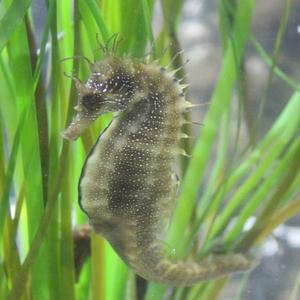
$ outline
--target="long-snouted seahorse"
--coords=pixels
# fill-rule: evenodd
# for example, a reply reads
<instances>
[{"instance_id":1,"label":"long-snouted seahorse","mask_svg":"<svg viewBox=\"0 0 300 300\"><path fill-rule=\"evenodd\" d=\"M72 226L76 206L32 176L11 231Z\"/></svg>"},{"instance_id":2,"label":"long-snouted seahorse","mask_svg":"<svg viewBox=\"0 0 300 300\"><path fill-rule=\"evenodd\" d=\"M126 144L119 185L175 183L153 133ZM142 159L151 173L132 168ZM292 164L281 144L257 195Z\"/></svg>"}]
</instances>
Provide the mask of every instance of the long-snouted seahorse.
<instances>
[{"instance_id":1,"label":"long-snouted seahorse","mask_svg":"<svg viewBox=\"0 0 300 300\"><path fill-rule=\"evenodd\" d=\"M109 55L92 66L92 73L85 84L74 77L80 97L76 109L78 113L75 119L63 133L64 138L76 139L88 125L105 112L116 112L113 121L99 138L87 158L81 174L79 185L79 202L83 210L88 216L95 231L105 237L119 255L137 274L149 280L174 286L183 285L191 285L202 280L206 280L236 272L250 269L253 265L253 260L246 255L236 253L211 257L198 263L182 262L174 262L165 257L162 239L166 222L169 218L176 199L177 180L174 171L174 162L176 155L180 152L178 144L182 136L181 127L184 122L183 113L189 104L185 99L182 86L174 79L172 74L156 64L142 60L125 58L120 59Z\"/></svg>"}]
</instances>

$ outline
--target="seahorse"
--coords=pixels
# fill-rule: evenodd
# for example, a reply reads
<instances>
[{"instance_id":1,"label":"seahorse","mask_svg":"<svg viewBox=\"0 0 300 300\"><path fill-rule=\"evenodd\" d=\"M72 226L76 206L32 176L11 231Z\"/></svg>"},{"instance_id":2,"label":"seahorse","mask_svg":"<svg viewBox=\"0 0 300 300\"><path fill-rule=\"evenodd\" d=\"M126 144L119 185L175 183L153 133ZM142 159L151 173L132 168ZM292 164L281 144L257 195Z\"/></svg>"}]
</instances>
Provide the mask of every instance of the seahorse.
<instances>
[{"instance_id":1,"label":"seahorse","mask_svg":"<svg viewBox=\"0 0 300 300\"><path fill-rule=\"evenodd\" d=\"M108 53L103 59L93 64L91 73L86 83L74 77L78 91L78 104L75 108L78 112L76 118L63 133L63 138L74 140L99 116L106 112L114 112L113 121L100 136L87 157L81 173L78 190L80 206L87 215L94 230L99 234L106 238L124 262L138 274L148 280L173 286L186 286L239 271L246 271L253 267L253 259L246 254L236 253L211 256L199 262L173 261L166 257L162 241L175 204L178 184L174 170L177 155L184 152L178 146L180 139L185 137L180 128L184 123L183 113L190 104L185 98L184 88L174 77L174 73L146 59L119 58Z\"/></svg>"}]
</instances>

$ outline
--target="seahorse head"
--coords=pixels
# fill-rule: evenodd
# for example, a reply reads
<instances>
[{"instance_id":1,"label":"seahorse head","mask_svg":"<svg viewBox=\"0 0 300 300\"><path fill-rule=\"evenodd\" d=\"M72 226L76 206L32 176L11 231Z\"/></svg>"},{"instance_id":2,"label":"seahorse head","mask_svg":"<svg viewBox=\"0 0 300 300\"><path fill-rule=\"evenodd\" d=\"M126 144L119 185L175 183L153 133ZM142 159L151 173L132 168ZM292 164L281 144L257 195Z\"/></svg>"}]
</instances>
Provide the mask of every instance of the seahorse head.
<instances>
[{"instance_id":1,"label":"seahorse head","mask_svg":"<svg viewBox=\"0 0 300 300\"><path fill-rule=\"evenodd\" d=\"M75 81L78 92L78 102L74 109L78 112L75 118L68 127L62 132L62 136L67 139L76 139L84 130L86 128L102 114L108 112L119 112L125 110L138 87L138 81L136 75L136 71L131 61L122 60L112 56L109 56L104 59L93 64L91 74L86 83L81 82L77 77L72 77Z\"/></svg>"}]
</instances>

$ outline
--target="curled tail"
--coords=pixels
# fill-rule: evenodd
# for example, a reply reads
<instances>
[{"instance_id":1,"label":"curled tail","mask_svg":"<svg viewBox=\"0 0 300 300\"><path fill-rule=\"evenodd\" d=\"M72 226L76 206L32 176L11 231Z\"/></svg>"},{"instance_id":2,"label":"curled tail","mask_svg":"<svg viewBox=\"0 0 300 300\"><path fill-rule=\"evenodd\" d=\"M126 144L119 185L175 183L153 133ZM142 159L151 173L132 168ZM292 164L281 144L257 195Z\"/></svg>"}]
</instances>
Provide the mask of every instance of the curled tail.
<instances>
[{"instance_id":1,"label":"curled tail","mask_svg":"<svg viewBox=\"0 0 300 300\"><path fill-rule=\"evenodd\" d=\"M198 262L186 262L182 261L174 262L165 256L163 248L162 242L152 235L145 234L145 232L136 235L134 228L124 230L124 225L122 230L118 230L119 234L114 235L114 239L108 238L113 247L123 259L136 273L147 280L172 286L189 286L195 284L200 281L204 281L232 274L231 273L248 271L256 266L256 262L253 258L246 254L238 253L234 253L218 255L211 255Z\"/></svg>"},{"instance_id":2,"label":"curled tail","mask_svg":"<svg viewBox=\"0 0 300 300\"><path fill-rule=\"evenodd\" d=\"M195 284L200 281L204 281L232 274L233 273L247 271L253 268L256 264L253 258L247 255L236 253L221 255L215 255L207 257L198 263L194 262L185 262L181 261L177 262L173 262L168 258L161 256L156 256L154 251L147 251L137 260L128 261L128 264L141 276L148 280L173 286L189 286Z\"/></svg>"}]
</instances>

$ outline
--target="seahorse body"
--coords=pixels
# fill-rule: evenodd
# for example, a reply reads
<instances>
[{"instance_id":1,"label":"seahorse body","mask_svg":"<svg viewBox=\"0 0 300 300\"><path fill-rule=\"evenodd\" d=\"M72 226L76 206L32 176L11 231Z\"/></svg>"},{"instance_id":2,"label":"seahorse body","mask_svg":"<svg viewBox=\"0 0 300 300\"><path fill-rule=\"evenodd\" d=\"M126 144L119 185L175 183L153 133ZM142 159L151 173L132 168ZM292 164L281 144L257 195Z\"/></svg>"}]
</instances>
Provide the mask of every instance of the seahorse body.
<instances>
[{"instance_id":1,"label":"seahorse body","mask_svg":"<svg viewBox=\"0 0 300 300\"><path fill-rule=\"evenodd\" d=\"M78 115L76 119L64 133L65 138L75 139L87 125L103 112L110 111L117 113L112 122L98 140L89 154L82 171L79 186L79 199L81 207L87 214L94 229L108 240L119 255L134 271L146 279L171 285L191 285L201 280L205 280L235 272L249 269L254 261L243 254L232 254L216 256L198 263L174 262L165 257L161 241L176 198L177 181L174 171L174 160L180 151L178 144L182 136L181 127L184 122L182 114L187 106L182 88L169 72L155 64L135 59L120 59L110 56L94 65L92 73L85 85L76 80L79 93Z\"/></svg>"}]
</instances>

